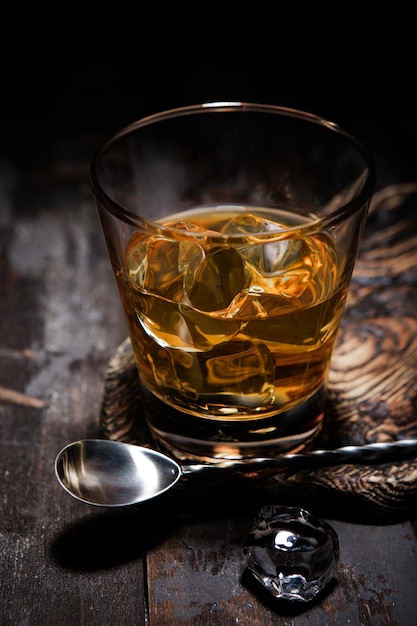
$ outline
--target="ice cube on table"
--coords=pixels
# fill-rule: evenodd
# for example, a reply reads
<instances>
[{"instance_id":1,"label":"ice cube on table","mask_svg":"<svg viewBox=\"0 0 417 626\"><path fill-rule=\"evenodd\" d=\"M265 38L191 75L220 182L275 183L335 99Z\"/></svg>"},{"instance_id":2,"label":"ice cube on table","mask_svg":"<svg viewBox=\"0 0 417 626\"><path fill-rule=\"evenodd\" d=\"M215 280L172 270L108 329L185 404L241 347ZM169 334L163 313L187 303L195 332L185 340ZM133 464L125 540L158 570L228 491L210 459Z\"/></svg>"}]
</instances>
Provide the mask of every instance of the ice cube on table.
<instances>
[{"instance_id":1,"label":"ice cube on table","mask_svg":"<svg viewBox=\"0 0 417 626\"><path fill-rule=\"evenodd\" d=\"M339 560L340 553L338 535L330 524L299 507L275 506L267 506L262 508L243 546L243 553L247 558L247 567L252 574L275 598L293 601L309 602L323 590L333 577Z\"/></svg>"}]
</instances>

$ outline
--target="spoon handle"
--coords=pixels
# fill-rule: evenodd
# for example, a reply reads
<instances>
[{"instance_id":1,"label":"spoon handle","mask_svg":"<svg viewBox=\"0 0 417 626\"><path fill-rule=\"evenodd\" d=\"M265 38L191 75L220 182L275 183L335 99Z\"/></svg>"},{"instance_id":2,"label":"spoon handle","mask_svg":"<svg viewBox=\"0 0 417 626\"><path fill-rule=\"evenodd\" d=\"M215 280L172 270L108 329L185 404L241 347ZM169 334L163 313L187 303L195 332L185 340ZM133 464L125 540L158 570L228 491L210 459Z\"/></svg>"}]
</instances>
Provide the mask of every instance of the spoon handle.
<instances>
[{"instance_id":1,"label":"spoon handle","mask_svg":"<svg viewBox=\"0 0 417 626\"><path fill-rule=\"evenodd\" d=\"M283 455L283 459L287 459L288 463L295 462L305 463L309 465L316 466L347 464L361 464L384 463L399 461L406 458L411 458L417 454L417 439L405 439L400 441L380 443L380 442L361 445L349 445L334 449L323 449L313 450L307 453Z\"/></svg>"},{"instance_id":2,"label":"spoon handle","mask_svg":"<svg viewBox=\"0 0 417 626\"><path fill-rule=\"evenodd\" d=\"M332 449L319 449L304 453L284 454L275 458L254 458L250 460L246 459L242 461L236 460L224 461L210 465L184 465L182 469L184 474L193 473L208 469L220 469L224 470L228 468L240 471L288 466L295 466L299 468L311 468L349 464L362 464L385 463L399 461L407 458L411 458L417 455L417 439L412 438L393 442L381 443L380 442L361 445L350 445Z\"/></svg>"}]
</instances>

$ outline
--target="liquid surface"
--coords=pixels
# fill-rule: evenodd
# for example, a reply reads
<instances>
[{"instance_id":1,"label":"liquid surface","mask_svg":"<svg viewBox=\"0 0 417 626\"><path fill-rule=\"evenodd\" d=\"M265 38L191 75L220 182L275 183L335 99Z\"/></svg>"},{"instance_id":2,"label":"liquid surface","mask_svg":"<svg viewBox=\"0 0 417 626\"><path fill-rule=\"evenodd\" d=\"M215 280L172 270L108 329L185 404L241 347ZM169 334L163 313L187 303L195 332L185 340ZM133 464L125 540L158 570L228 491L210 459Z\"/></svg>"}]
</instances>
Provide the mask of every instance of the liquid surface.
<instances>
[{"instance_id":1,"label":"liquid surface","mask_svg":"<svg viewBox=\"0 0 417 626\"><path fill-rule=\"evenodd\" d=\"M256 207L215 207L209 206L172 216L165 223L173 230L152 235L138 231L133 234L126 249L125 267L117 276L129 323L132 342L142 381L157 397L177 409L211 420L256 420L287 410L313 395L324 384L344 304L347 282L340 280L336 250L328 234L319 232L306 235L301 231L302 217L286 212L270 211ZM289 236L284 236L283 230L289 225L293 227Z\"/></svg>"}]
</instances>

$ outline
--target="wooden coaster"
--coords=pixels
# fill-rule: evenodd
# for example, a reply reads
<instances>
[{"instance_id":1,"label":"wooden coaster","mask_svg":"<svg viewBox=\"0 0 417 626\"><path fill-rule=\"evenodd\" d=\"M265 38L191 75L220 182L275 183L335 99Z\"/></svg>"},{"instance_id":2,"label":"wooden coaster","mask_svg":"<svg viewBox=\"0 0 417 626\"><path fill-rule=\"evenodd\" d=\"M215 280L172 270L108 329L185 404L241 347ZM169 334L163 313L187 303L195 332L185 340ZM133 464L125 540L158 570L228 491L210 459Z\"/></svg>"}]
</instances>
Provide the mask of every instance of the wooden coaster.
<instances>
[{"instance_id":1,"label":"wooden coaster","mask_svg":"<svg viewBox=\"0 0 417 626\"><path fill-rule=\"evenodd\" d=\"M324 427L314 446L330 448L376 442L387 442L417 436L417 225L414 218L417 208L417 183L388 187L375 195L366 228L333 358L329 381L329 400ZM417 459L382 465L346 465L294 472L290 466L251 474L243 478L245 490L250 485L276 499L297 499L315 496L337 502L340 510L356 509L373 511L378 514L399 516L417 508ZM127 338L117 349L106 371L100 426L101 431L106 438L149 446L153 445L144 421L138 376L130 342Z\"/></svg>"}]
</instances>

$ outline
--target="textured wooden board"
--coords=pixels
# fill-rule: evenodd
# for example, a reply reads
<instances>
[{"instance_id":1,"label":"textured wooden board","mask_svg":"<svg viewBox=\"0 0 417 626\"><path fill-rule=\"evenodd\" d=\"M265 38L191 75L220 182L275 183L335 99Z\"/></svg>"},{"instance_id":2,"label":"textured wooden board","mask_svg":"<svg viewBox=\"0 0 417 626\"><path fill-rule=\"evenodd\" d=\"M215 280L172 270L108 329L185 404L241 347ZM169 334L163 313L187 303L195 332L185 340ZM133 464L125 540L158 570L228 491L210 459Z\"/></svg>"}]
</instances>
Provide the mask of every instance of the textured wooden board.
<instances>
[{"instance_id":1,"label":"textured wooden board","mask_svg":"<svg viewBox=\"0 0 417 626\"><path fill-rule=\"evenodd\" d=\"M313 446L331 448L344 445L391 441L417 436L417 264L417 225L413 217L417 206L417 185L413 183L386 188L375 195L354 274L329 378L329 400L324 428ZM337 496L338 506L349 511L352 507L387 515L400 515L415 508L417 500L417 459L379 465L347 465L295 472L291 467L244 477L244 485L285 498ZM100 424L103 434L111 439L151 445L142 416L140 390L136 367L129 338L124 340L109 363L106 374Z\"/></svg>"}]
</instances>

